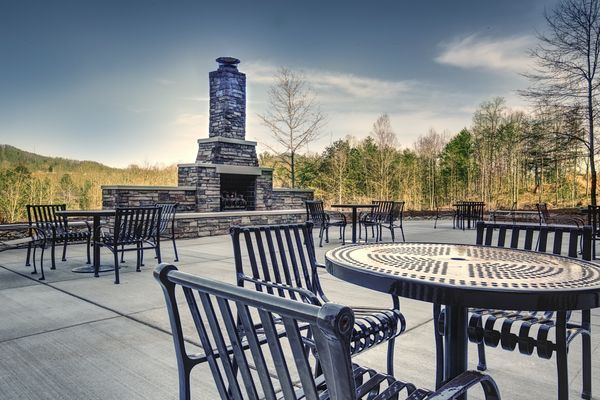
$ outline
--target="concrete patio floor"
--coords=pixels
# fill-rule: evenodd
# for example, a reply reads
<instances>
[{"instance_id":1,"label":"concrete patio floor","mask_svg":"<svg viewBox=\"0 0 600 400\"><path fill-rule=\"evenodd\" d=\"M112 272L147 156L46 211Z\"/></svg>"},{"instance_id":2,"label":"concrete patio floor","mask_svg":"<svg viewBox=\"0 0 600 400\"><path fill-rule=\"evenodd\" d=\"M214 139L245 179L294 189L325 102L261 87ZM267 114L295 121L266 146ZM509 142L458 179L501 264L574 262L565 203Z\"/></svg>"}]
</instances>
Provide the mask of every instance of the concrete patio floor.
<instances>
[{"instance_id":1,"label":"concrete patio floor","mask_svg":"<svg viewBox=\"0 0 600 400\"><path fill-rule=\"evenodd\" d=\"M0 252L0 399L176 399L178 395L177 372L172 340L162 293L152 274L156 263L149 258L141 273L136 273L133 253L128 255L129 262L121 268L121 285L113 285L114 274L110 271L95 279L91 275L71 273L71 269L84 263L84 246L70 246L66 262L59 261L53 272L46 263L46 281L41 284L24 264L25 251ZM487 348L489 372L496 379L504 399L556 399L556 374L555 359L543 360L497 349ZM407 331L397 340L395 363L396 377L431 389L434 385L434 362L433 329L430 304L403 299L400 303L408 325ZM181 261L175 264L184 271L235 284L232 248L228 235L177 241ZM389 307L389 296L348 284L324 273L321 277L325 291L330 299L341 304ZM440 221L437 229L433 230L433 221L405 221L406 241L475 243L475 231L452 230L451 221ZM193 392L198 400L218 398L208 366L199 366L194 372ZM569 353L570 397L577 400L581 387L581 346L578 338ZM385 371L385 347L381 346L355 358L357 362ZM592 338L593 389L600 394L600 342L597 335ZM331 242L318 250L318 259L322 262L325 251L340 245L333 228L330 233ZM170 262L174 258L170 242L163 244L163 261ZM476 348L470 344L469 368L476 369ZM597 309L593 314L593 329L600 329L600 313ZM102 250L103 263L110 263L111 254ZM481 398L477 389L470 398Z\"/></svg>"}]
</instances>

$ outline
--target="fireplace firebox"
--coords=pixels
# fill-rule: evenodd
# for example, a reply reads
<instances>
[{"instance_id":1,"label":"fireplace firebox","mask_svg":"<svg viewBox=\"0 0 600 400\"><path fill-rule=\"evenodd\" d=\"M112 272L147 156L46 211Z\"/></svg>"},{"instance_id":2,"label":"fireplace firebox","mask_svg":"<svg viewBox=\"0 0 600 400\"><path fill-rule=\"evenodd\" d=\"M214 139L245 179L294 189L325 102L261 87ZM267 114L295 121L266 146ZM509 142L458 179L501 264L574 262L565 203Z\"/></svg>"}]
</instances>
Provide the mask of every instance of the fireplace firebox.
<instances>
[{"instance_id":1,"label":"fireplace firebox","mask_svg":"<svg viewBox=\"0 0 600 400\"><path fill-rule=\"evenodd\" d=\"M220 200L220 207L221 211L241 210L255 210L256 202L255 203L256 193L256 176L248 175L221 174L220 179L221 183L220 188L221 199Z\"/></svg>"}]
</instances>

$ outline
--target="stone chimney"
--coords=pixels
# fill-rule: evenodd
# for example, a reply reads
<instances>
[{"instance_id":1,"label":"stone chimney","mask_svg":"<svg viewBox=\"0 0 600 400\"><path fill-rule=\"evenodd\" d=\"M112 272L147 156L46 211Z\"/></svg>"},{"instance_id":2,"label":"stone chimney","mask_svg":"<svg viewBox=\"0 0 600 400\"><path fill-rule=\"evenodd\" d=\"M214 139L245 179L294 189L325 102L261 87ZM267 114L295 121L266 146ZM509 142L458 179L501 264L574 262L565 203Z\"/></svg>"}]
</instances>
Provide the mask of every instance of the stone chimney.
<instances>
[{"instance_id":1,"label":"stone chimney","mask_svg":"<svg viewBox=\"0 0 600 400\"><path fill-rule=\"evenodd\" d=\"M219 63L218 69L209 73L210 99L210 108L209 137L220 137L234 139L245 140L246 98L246 75L238 71L237 66L241 60L230 57L221 57L215 60Z\"/></svg>"}]
</instances>

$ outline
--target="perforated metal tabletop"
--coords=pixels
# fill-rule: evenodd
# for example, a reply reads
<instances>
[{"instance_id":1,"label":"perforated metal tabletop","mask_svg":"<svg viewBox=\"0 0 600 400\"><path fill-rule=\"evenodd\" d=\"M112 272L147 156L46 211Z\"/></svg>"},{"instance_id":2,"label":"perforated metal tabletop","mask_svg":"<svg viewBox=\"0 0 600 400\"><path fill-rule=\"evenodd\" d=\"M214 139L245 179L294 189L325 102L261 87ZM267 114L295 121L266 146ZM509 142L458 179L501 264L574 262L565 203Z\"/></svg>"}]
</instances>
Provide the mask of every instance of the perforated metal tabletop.
<instances>
[{"instance_id":1,"label":"perforated metal tabletop","mask_svg":"<svg viewBox=\"0 0 600 400\"><path fill-rule=\"evenodd\" d=\"M425 301L443 304L459 303L465 306L515 309L568 310L600 307L600 267L592 263L554 255L502 248L452 244L408 243L385 243L359 246L345 246L329 251L326 255L327 266L332 274L342 279L377 290Z\"/></svg>"}]
</instances>

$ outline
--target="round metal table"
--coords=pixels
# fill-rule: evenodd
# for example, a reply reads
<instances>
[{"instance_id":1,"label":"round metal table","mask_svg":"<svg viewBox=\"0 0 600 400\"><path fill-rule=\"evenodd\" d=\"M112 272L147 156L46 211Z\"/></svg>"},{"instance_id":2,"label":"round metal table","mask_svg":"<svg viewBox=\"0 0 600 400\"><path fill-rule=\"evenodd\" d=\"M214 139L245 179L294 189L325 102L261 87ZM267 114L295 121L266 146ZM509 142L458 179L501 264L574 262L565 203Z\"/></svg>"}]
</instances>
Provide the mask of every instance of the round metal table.
<instances>
[{"instance_id":1,"label":"round metal table","mask_svg":"<svg viewBox=\"0 0 600 400\"><path fill-rule=\"evenodd\" d=\"M326 267L331 274L343 280L378 291L446 306L446 325L444 379L451 379L467 369L467 329L468 307L474 307L519 310L549 310L562 312L600 307L600 267L589 262L548 254L502 248L452 244L414 243L383 243L379 244L342 246L326 253Z\"/></svg>"},{"instance_id":2,"label":"round metal table","mask_svg":"<svg viewBox=\"0 0 600 400\"><path fill-rule=\"evenodd\" d=\"M357 243L356 236L356 229L358 216L357 211L358 208L368 208L373 209L378 206L375 204L334 204L330 206L333 208L351 208L352 212L352 243Z\"/></svg>"},{"instance_id":3,"label":"round metal table","mask_svg":"<svg viewBox=\"0 0 600 400\"><path fill-rule=\"evenodd\" d=\"M78 267L72 269L72 272L81 273L94 273L94 277L99 277L99 272L105 272L114 271L115 266L109 265L104 265L100 264L100 250L99 241L101 233L100 228L101 217L105 217L114 216L116 212L115 210L65 210L56 212L56 216L69 217L91 217L93 220L92 232L93 246L93 261L92 265L86 265Z\"/></svg>"}]
</instances>

